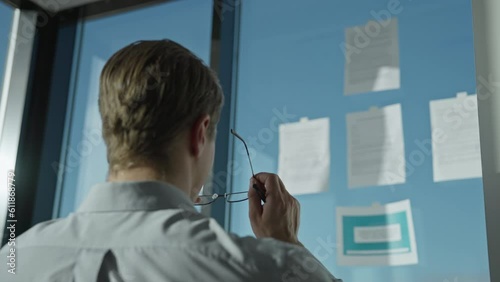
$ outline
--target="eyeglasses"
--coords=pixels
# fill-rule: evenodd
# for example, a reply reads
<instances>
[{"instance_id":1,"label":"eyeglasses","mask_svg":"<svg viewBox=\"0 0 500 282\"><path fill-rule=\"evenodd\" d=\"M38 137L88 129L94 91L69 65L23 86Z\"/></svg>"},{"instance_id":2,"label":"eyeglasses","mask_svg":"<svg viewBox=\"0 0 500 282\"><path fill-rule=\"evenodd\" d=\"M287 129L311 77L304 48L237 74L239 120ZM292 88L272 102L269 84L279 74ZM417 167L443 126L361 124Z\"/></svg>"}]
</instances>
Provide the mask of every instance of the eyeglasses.
<instances>
[{"instance_id":1,"label":"eyeglasses","mask_svg":"<svg viewBox=\"0 0 500 282\"><path fill-rule=\"evenodd\" d=\"M245 191L246 192L226 193L220 195L216 193L215 193L211 195L200 195L198 196L199 202L198 202L194 204L200 206L203 205L208 205L214 202L218 199L220 198L224 198L228 203L233 203L242 202L248 200L247 192Z\"/></svg>"},{"instance_id":2,"label":"eyeglasses","mask_svg":"<svg viewBox=\"0 0 500 282\"><path fill-rule=\"evenodd\" d=\"M208 205L214 202L219 198L223 198L229 203L233 203L242 202L248 200L247 192L237 192L233 193L229 193L219 194L215 193L211 195L198 195L198 202L194 204L200 206L203 205ZM251 170L252 176L257 182L259 182L254 173L253 167L250 156L247 144L241 136L232 129L231 129L230 133L238 139L241 140L245 148L249 162ZM254 188L261 199L265 204L266 200L265 195L258 186L257 184L253 184L253 190Z\"/></svg>"}]
</instances>

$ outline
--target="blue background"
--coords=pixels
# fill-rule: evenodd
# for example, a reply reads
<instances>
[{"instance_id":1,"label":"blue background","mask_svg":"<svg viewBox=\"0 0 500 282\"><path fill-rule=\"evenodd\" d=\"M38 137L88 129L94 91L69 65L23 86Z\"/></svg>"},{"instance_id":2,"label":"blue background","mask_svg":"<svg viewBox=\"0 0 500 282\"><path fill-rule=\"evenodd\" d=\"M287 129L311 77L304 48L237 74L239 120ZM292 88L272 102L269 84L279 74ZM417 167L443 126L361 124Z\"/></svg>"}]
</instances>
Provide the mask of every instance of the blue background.
<instances>
[{"instance_id":1,"label":"blue background","mask_svg":"<svg viewBox=\"0 0 500 282\"><path fill-rule=\"evenodd\" d=\"M5 65L7 52L10 36L12 22L13 12L14 10L9 6L1 2L0 3L0 100L1 102L2 89L3 85Z\"/></svg>"},{"instance_id":2,"label":"blue background","mask_svg":"<svg viewBox=\"0 0 500 282\"><path fill-rule=\"evenodd\" d=\"M366 111L372 106L382 106L398 103L402 104L406 159L412 152L420 151L415 142L431 138L429 107L430 100L454 97L459 92L475 93L475 77L471 4L469 0L401 0L402 11L398 14L401 78L401 89L396 90L347 96L343 96L344 56L339 46L345 39L344 28L364 24L373 18L370 12L387 9L388 0L329 1L325 0L304 1L289 0L254 0L242 2L237 98L235 113L236 130L252 144L254 167L257 171L277 172L278 148L278 135L276 127L272 125L273 110L285 111L294 117L288 121L296 121L303 116L311 118L330 117L331 163L330 190L324 193L298 196L302 212L299 238L313 253L317 250L330 255L320 259L331 272L347 281L455 281L489 281L482 184L481 179L433 183L432 156L426 155L422 166L407 167L407 182L402 185L348 189L346 163L347 155L345 116L348 112ZM336 241L336 206L368 206L375 202L388 203L405 199L411 200L419 259L418 265L391 267L337 266L336 253L324 248L324 242ZM240 144L235 143L234 166L232 177L232 191L242 191L249 188L250 170ZM230 205L230 230L241 235L252 235L248 217L248 203Z\"/></svg>"}]
</instances>

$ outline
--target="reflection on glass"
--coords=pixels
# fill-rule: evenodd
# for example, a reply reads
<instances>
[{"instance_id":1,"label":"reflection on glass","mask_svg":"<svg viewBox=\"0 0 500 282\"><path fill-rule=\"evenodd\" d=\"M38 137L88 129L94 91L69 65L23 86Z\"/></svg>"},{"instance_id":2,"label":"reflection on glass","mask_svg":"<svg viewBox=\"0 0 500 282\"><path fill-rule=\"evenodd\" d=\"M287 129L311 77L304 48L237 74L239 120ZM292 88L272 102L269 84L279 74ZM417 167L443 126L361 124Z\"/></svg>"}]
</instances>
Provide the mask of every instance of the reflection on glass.
<instances>
[{"instance_id":1,"label":"reflection on glass","mask_svg":"<svg viewBox=\"0 0 500 282\"><path fill-rule=\"evenodd\" d=\"M301 204L301 242L335 275L347 281L399 282L434 281L489 281L489 275L482 183L481 178L435 182L433 178L433 147L441 145L449 154L450 148L442 145L457 141L451 136L432 129L428 102L455 96L457 90L472 93L476 87L471 2L466 0L441 1L425 0L400 5L401 13L392 13L387 10L387 0L369 0L336 2L323 0L315 1L313 5L300 0L245 1L241 8L236 93L234 108L234 125L244 135L248 135L248 143L256 153L270 162L259 164L259 169L277 171L281 143L284 139L279 124L298 121L301 117L315 118L326 117L331 118L330 130L331 178L329 192L296 196ZM367 265L364 261L357 260L355 265L341 265L338 254L343 243L336 219L336 207L349 207L370 208L374 202L383 205L409 199L411 202L419 264L404 267ZM405 183L349 190L350 169L346 117L349 113L368 111L373 105L380 108L401 102L404 149L404 157L387 165L400 165L397 173L406 175ZM387 18L398 21L401 70L401 88L378 94L342 95L346 77L343 71L347 56L366 56L374 44L379 44L381 37L374 38L388 31L382 23ZM254 234L248 220L248 206L243 203L230 206L229 229L236 234L244 236ZM459 107L445 107L443 127L465 122L466 107L474 108L470 102ZM361 25L370 26L371 30L359 30L355 41L364 47L347 45L346 28ZM231 177L232 185L248 181L251 175L246 170ZM232 163L247 164L246 156L242 153L233 155ZM372 141L381 130L369 134L364 130L362 135ZM434 144L435 135L452 139ZM369 158L366 153L360 152L359 157ZM448 127L441 132L448 133ZM397 129L385 127L389 131ZM368 224L376 225L372 220Z\"/></svg>"}]
</instances>

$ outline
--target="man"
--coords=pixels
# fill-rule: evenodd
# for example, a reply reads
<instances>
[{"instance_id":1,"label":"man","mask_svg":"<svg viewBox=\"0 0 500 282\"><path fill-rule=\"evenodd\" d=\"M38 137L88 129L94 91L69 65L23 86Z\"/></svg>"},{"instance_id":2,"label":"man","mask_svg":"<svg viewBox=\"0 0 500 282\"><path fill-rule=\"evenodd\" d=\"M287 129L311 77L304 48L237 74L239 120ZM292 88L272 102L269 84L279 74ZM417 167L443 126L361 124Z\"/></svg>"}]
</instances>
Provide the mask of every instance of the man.
<instances>
[{"instance_id":1,"label":"man","mask_svg":"<svg viewBox=\"0 0 500 282\"><path fill-rule=\"evenodd\" d=\"M215 221L200 214L193 207L202 186L211 170L214 158L216 129L223 101L222 91L215 74L187 49L169 40L136 42L117 52L106 64L101 75L99 105L109 165L108 182L96 185L76 212L67 217L38 224L17 239L16 275L1 271L0 281L218 281L337 281L300 243L297 237L299 221L299 204L287 191L277 175L266 173L257 174L249 185L257 184L266 195L266 203L262 204L256 189L249 189L250 221L256 237L239 237L227 233ZM1 256L6 258L9 246L1 250Z\"/></svg>"}]
</instances>

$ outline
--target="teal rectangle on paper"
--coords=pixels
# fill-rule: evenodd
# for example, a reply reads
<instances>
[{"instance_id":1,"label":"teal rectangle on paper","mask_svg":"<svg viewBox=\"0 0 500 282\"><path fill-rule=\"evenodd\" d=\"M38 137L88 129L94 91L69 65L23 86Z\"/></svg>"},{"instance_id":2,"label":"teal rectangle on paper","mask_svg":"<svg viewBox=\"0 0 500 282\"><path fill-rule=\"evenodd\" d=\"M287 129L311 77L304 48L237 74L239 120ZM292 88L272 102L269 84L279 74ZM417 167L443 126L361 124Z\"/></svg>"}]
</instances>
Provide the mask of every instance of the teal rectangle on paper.
<instances>
[{"instance_id":1,"label":"teal rectangle on paper","mask_svg":"<svg viewBox=\"0 0 500 282\"><path fill-rule=\"evenodd\" d=\"M407 215L405 211L396 213L368 216L343 216L343 231L344 255L353 255L350 251L387 251L387 255L392 250L405 249L404 253L411 252L411 248L408 224ZM364 227L387 226L392 224L399 224L401 228L401 240L389 242L365 243L359 243L355 242L354 227ZM376 254L362 253L363 252L354 254L357 256L363 256L374 255ZM377 253L376 255L381 255L381 253Z\"/></svg>"}]
</instances>

